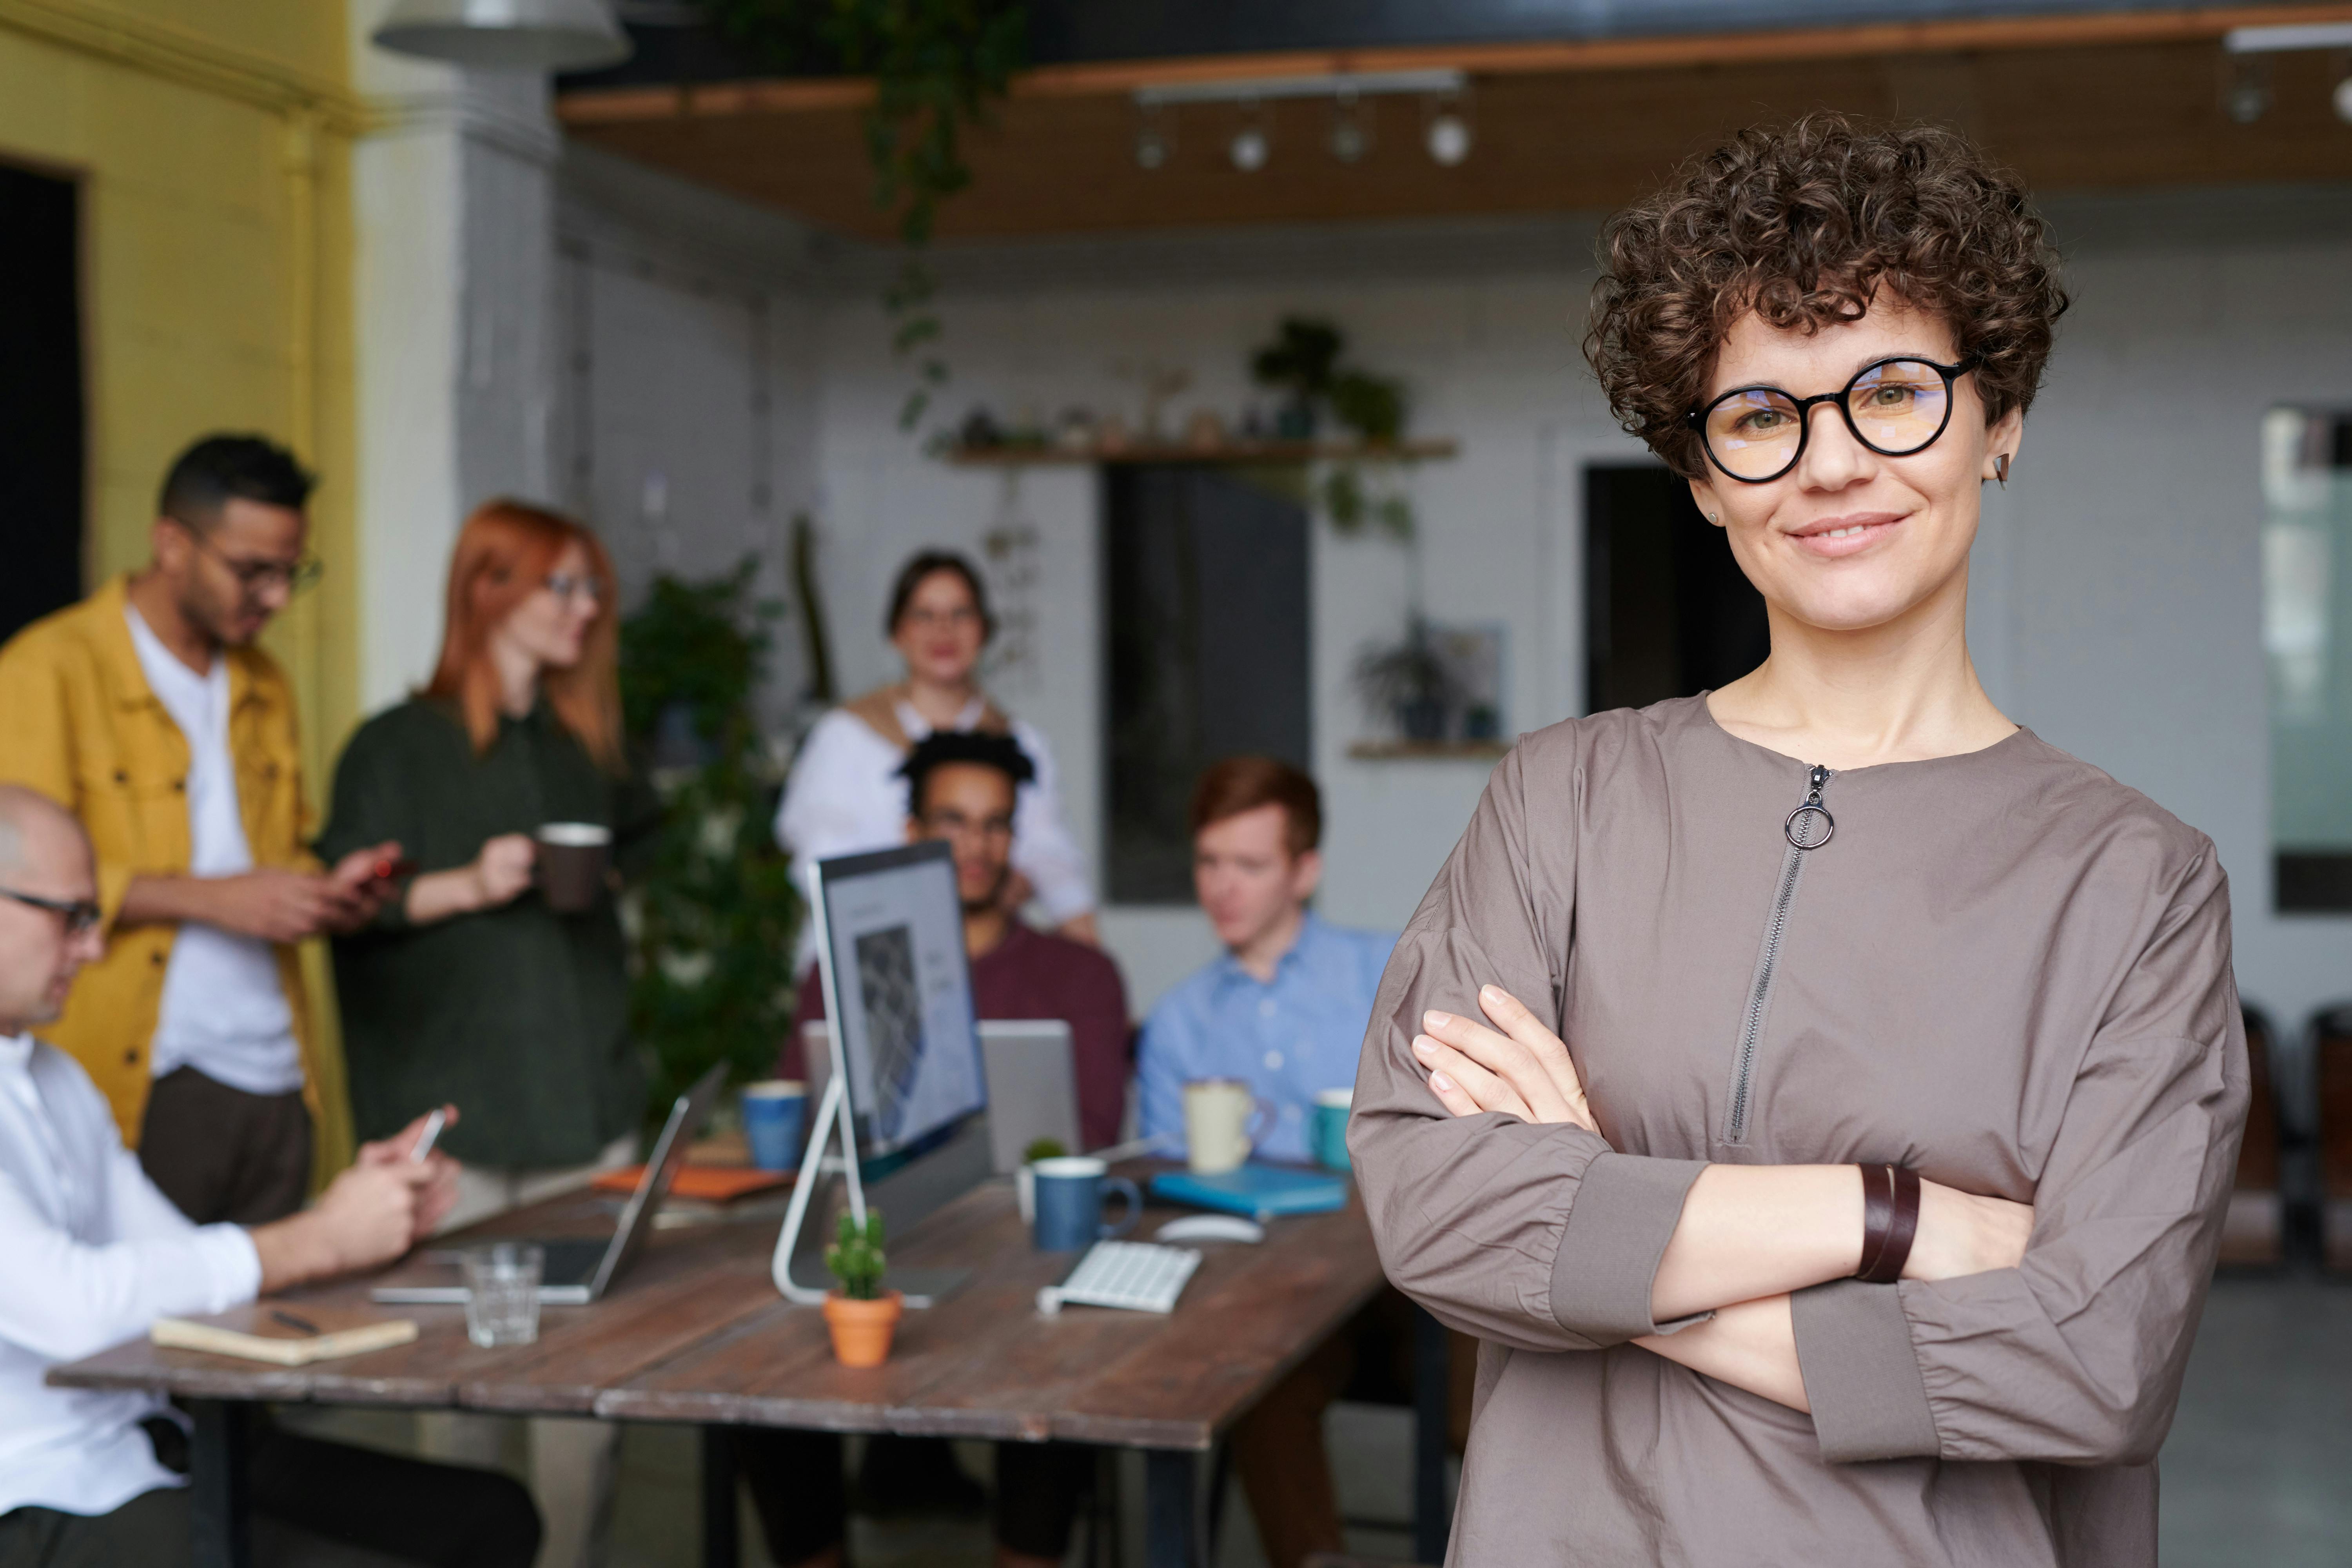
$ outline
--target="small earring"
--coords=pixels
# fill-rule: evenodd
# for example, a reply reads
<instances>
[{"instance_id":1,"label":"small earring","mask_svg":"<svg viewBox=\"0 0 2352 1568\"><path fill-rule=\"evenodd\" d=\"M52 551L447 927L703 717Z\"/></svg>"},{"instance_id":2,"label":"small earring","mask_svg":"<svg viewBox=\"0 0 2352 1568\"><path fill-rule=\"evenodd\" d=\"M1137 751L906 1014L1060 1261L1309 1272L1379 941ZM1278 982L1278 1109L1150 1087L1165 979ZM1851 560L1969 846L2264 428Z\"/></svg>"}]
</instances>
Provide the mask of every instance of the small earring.
<instances>
[{"instance_id":1,"label":"small earring","mask_svg":"<svg viewBox=\"0 0 2352 1568\"><path fill-rule=\"evenodd\" d=\"M1710 525L1720 525L1719 513L1709 512L1705 515L1707 521Z\"/></svg>"},{"instance_id":2,"label":"small earring","mask_svg":"<svg viewBox=\"0 0 2352 1568\"><path fill-rule=\"evenodd\" d=\"M2004 453L1996 456L1994 467L1997 482L2005 489L2006 481L2011 461L2010 456Z\"/></svg>"}]
</instances>

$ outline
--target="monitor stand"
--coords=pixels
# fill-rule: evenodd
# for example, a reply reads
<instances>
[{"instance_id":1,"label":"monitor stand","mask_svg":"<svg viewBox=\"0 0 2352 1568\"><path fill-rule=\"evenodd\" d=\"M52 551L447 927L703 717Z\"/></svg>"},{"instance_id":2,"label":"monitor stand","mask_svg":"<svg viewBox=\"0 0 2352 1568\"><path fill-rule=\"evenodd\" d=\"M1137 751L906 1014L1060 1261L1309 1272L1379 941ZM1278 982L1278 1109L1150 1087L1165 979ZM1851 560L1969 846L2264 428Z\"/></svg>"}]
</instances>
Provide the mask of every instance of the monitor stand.
<instances>
[{"instance_id":1,"label":"monitor stand","mask_svg":"<svg viewBox=\"0 0 2352 1568\"><path fill-rule=\"evenodd\" d=\"M862 1226L867 1214L866 1191L856 1154L853 1117L845 1089L845 1075L837 1071L829 1075L772 1259L772 1279L782 1296L799 1305L821 1305L830 1292L826 1286L803 1284L794 1275L795 1254L803 1248L802 1234L821 1177L838 1173L846 1179L850 1212ZM970 1270L949 1268L891 1268L886 1273L885 1285L901 1292L908 1309L927 1309L950 1294L969 1277ZM975 1147L985 1152L985 1131L967 1125L948 1146L924 1158L918 1165L882 1181L883 1189L896 1187L954 1149L979 1138ZM822 1239L813 1237L807 1249L822 1267Z\"/></svg>"}]
</instances>

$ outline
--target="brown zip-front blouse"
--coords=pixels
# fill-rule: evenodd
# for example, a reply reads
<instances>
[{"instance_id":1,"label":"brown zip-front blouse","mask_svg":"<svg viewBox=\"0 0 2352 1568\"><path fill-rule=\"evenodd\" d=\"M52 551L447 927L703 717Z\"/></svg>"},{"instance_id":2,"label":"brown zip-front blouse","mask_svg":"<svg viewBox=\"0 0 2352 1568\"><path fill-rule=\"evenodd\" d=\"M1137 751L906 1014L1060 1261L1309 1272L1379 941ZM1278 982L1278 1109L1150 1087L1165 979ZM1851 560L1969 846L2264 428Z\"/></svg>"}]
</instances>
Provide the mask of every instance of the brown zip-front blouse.
<instances>
[{"instance_id":1,"label":"brown zip-front blouse","mask_svg":"<svg viewBox=\"0 0 2352 1568\"><path fill-rule=\"evenodd\" d=\"M2157 1467L2212 1265L2247 1099L2244 1040L2231 966L2227 885L2211 844L2143 796L2022 731L1977 753L1831 773L1819 785L1832 833L1804 805L1814 770L1724 731L1698 698L1569 721L1525 738L1497 768L1465 835L1396 947L1375 1007L1357 1087L1350 1145L1388 1274L1407 1293L1481 1342L1475 1411L1449 1561L1481 1565L2153 1564ZM1832 1283L1798 1293L1792 1312L1811 1417L1685 1369L1625 1342L1649 1331L1652 1278L1703 1163L1899 1162L1953 1187L2035 1204L2036 1226L2022 1266L1937 1283ZM1481 984L1496 983L1553 1020L1570 1047L1602 1131L1444 1112L1408 1047L1428 1007L1472 1016Z\"/></svg>"}]
</instances>

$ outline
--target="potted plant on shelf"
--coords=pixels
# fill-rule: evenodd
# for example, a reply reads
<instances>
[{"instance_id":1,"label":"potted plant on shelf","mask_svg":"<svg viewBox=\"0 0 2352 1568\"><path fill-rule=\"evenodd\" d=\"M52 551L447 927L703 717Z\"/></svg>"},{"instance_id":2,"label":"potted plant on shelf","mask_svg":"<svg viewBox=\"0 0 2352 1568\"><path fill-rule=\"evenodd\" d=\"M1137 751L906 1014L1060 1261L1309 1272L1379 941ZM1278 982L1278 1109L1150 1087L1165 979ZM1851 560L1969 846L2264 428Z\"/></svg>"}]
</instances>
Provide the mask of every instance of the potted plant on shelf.
<instances>
[{"instance_id":1,"label":"potted plant on shelf","mask_svg":"<svg viewBox=\"0 0 2352 1568\"><path fill-rule=\"evenodd\" d=\"M874 1368L887 1362L897 1325L905 1310L901 1292L881 1289L886 1265L883 1216L878 1209L869 1209L862 1226L845 1210L838 1218L835 1242L825 1248L824 1266L838 1284L822 1306L837 1361L846 1367Z\"/></svg>"},{"instance_id":2,"label":"potted plant on shelf","mask_svg":"<svg viewBox=\"0 0 2352 1568\"><path fill-rule=\"evenodd\" d=\"M1407 742L1433 742L1444 739L1449 714L1462 700L1461 684L1426 620L1416 615L1411 619L1404 636L1391 645L1368 647L1359 657L1353 672L1359 692L1372 715L1392 721Z\"/></svg>"}]
</instances>

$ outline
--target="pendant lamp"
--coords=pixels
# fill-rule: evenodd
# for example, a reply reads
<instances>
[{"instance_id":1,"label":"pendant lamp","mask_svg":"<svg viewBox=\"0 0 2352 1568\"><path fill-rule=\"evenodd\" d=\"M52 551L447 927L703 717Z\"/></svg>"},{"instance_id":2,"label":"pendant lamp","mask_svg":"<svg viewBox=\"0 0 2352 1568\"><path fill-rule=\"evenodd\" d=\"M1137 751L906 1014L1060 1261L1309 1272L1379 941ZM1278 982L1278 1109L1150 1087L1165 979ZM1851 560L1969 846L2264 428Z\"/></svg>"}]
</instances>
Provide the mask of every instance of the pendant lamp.
<instances>
[{"instance_id":1,"label":"pendant lamp","mask_svg":"<svg viewBox=\"0 0 2352 1568\"><path fill-rule=\"evenodd\" d=\"M629 56L633 46L602 0L397 0L372 39L386 49L467 67L551 71L582 70L614 64Z\"/></svg>"}]
</instances>

